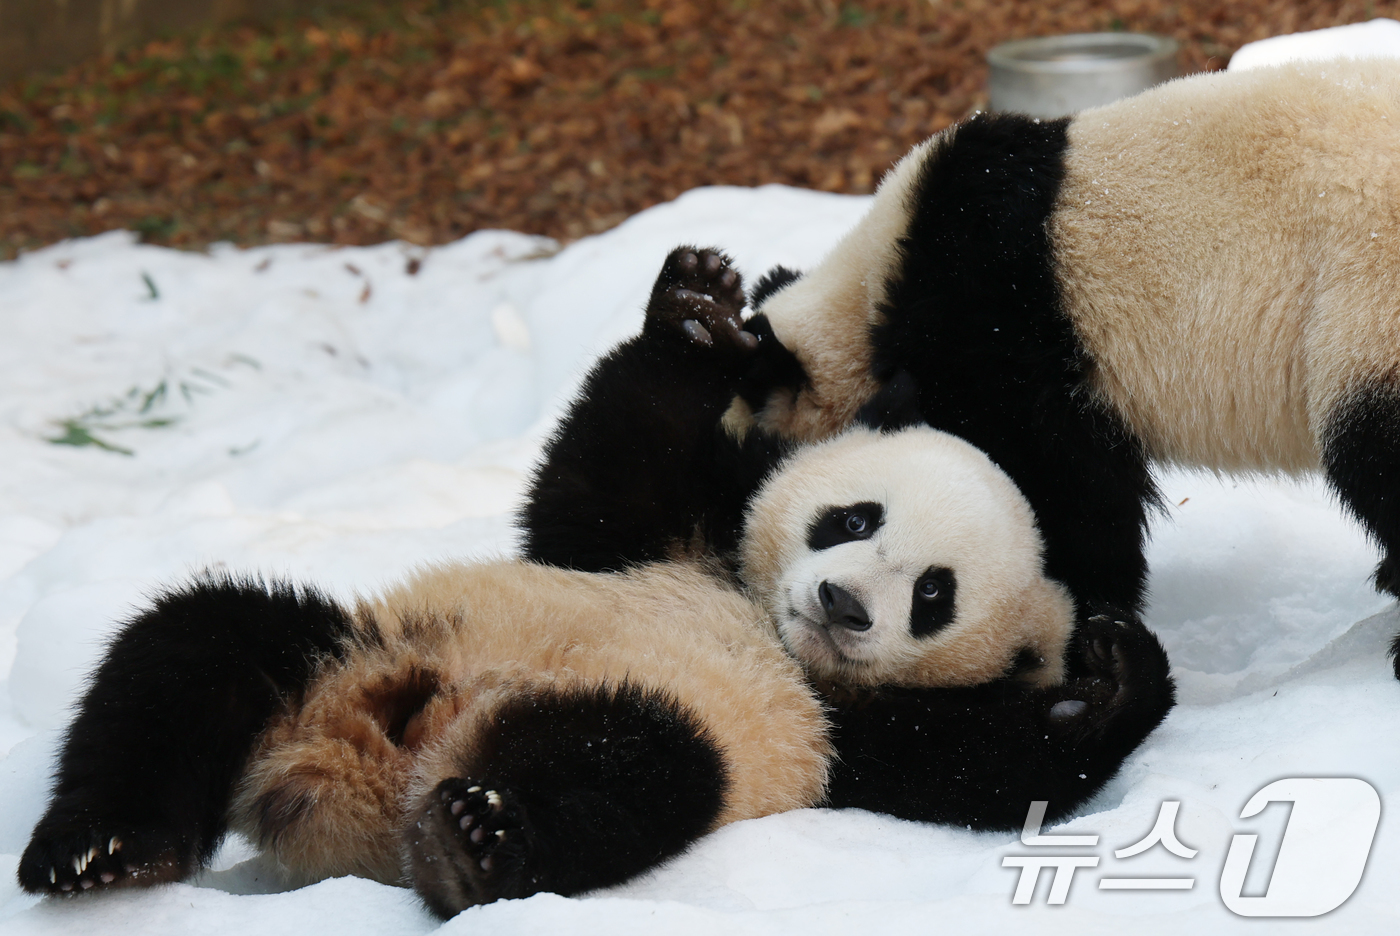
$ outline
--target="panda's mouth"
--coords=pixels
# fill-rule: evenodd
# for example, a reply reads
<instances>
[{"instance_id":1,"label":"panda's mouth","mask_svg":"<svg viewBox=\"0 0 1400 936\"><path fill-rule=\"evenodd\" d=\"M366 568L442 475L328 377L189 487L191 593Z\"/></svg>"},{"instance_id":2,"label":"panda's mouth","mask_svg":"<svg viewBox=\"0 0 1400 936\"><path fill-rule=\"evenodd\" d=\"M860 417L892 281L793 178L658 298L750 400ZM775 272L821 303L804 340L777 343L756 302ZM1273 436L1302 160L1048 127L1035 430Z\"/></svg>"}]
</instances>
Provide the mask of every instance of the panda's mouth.
<instances>
[{"instance_id":1,"label":"panda's mouth","mask_svg":"<svg viewBox=\"0 0 1400 936\"><path fill-rule=\"evenodd\" d=\"M788 652L820 675L828 675L834 671L867 665L865 660L850 655L852 648L842 644L826 625L802 613L797 608L789 607L785 625L780 628L780 637Z\"/></svg>"}]
</instances>

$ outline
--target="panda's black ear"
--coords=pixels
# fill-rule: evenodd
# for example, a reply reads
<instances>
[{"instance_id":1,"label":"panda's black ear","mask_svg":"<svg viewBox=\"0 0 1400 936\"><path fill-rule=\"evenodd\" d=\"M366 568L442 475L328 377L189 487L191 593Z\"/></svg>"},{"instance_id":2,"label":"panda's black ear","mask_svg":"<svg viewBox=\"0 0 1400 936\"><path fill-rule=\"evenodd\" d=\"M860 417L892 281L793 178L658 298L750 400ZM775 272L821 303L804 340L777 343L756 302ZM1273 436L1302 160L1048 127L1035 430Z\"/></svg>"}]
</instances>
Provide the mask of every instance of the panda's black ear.
<instances>
[{"instance_id":1,"label":"panda's black ear","mask_svg":"<svg viewBox=\"0 0 1400 936\"><path fill-rule=\"evenodd\" d=\"M858 410L855 416L855 423L871 429L885 431L895 431L914 426L924 425L926 421L920 408L917 384L908 371L901 369L896 372L875 395Z\"/></svg>"},{"instance_id":2,"label":"panda's black ear","mask_svg":"<svg viewBox=\"0 0 1400 936\"><path fill-rule=\"evenodd\" d=\"M751 289L749 295L749 306L754 309L759 309L764 301L785 287L801 278L802 274L779 265L774 267L764 274Z\"/></svg>"}]
</instances>

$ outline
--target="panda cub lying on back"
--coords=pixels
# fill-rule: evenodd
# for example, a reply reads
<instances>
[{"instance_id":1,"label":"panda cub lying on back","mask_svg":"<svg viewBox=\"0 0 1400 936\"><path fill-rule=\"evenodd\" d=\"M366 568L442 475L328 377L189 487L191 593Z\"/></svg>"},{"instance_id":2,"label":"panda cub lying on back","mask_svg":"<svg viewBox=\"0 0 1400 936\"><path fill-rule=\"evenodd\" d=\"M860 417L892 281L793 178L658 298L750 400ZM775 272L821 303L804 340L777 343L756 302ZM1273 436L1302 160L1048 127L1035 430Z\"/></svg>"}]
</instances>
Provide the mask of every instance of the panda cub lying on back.
<instances>
[{"instance_id":1,"label":"panda cub lying on back","mask_svg":"<svg viewBox=\"0 0 1400 936\"><path fill-rule=\"evenodd\" d=\"M1139 623L1079 621L1060 587L1043 576L1033 516L1006 478L968 445L923 427L889 435L858 429L827 443L780 455L756 441L693 473L746 479L759 461L776 458L741 515L734 553L721 555L694 518L663 509L619 529L594 525L590 556L626 570L606 574L514 561L433 566L379 597L347 608L312 590L208 576L163 595L122 629L108 649L65 739L52 797L18 868L28 891L60 893L178 880L199 869L231 826L271 853L295 880L351 873L412 886L443 917L474 904L549 890L566 895L621 882L671 857L718 824L824 802L985 827L1018 825L1030 800L1047 798L1059 816L1089 797L1172 706L1165 654ZM562 464L597 441L638 484L657 464L631 438L693 451L695 426L717 420L656 406L647 380L632 386L645 416L625 433L580 425L600 386L618 388L640 372L620 369L606 358L551 445L524 518L530 554L541 553L550 521L558 532L612 503L605 474ZM674 352L708 362L716 388L730 378L694 338L736 320L743 294L724 266L682 251L664 269L641 336L620 352L641 349L653 381L674 374L663 362ZM666 541L674 556L633 562L628 552ZM548 489L575 483L572 505L550 512ZM683 525L694 535L685 545L670 536ZM724 303L702 297L729 284ZM744 592L724 566L732 558ZM1062 680L1066 657L1078 678ZM826 701L815 686L841 691Z\"/></svg>"},{"instance_id":2,"label":"panda cub lying on back","mask_svg":"<svg viewBox=\"0 0 1400 936\"><path fill-rule=\"evenodd\" d=\"M977 116L915 147L883 180L869 213L819 266L803 277L780 269L756 302L761 320L801 362L784 386L749 401L760 426L808 441L842 430L888 380L914 386L924 419L981 447L1017 484L1035 509L1046 541L1047 570L1082 603L1102 600L1136 610L1145 596L1144 542L1149 509L1159 501L1148 463L1155 461L1230 471L1323 471L1341 501L1384 549L1375 584L1400 595L1400 159L1400 64L1345 60L1191 76L1067 119L1043 121L1010 114ZM1391 651L1400 677L1400 637Z\"/></svg>"}]
</instances>

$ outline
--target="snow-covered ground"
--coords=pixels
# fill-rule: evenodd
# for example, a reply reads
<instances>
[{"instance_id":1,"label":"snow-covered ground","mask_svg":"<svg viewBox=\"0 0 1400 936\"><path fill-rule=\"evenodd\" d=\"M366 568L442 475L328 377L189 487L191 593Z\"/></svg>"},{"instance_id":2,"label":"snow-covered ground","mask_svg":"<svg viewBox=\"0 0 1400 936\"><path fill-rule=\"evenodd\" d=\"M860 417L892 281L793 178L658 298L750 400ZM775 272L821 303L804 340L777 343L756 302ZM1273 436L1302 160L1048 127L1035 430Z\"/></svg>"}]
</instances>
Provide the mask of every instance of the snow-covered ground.
<instances>
[{"instance_id":1,"label":"snow-covered ground","mask_svg":"<svg viewBox=\"0 0 1400 936\"><path fill-rule=\"evenodd\" d=\"M1291 777L1362 778L1379 793L1383 814L1360 886L1342 907L1320 918L1276 922L1279 929L1381 934L1400 924L1393 883L1400 874L1400 830L1384 809L1400 799L1400 690L1383 652L1400 615L1365 584L1377 555L1316 480L1234 479L1168 471L1161 479L1172 509L1153 526L1150 624L1169 647L1182 703L1082 815L1053 833L1098 834L1096 847L1026 846L1014 836L923 826L863 813L808 810L732 825L642 881L579 899L544 895L472 909L441 926L404 890L348 878L290 890L239 841L226 846L213 870L192 884L43 901L19 892L13 870L43 803L59 729L111 626L158 586L212 564L316 580L341 597L376 588L428 559L498 554L512 548L510 513L541 439L593 356L639 327L642 304L666 250L680 242L724 245L751 279L775 263L810 267L859 216L867 200L769 187L697 190L561 251L549 240L489 231L432 251L392 244L360 249L288 246L191 254L138 245L122 233L57 245L0 266L0 675L0 923L4 934L94 931L184 936L220 933L711 933L980 932L1027 926L1038 932L1231 932L1254 924L1226 909L1219 884L1234 834L1260 835L1244 895L1263 894L1290 813L1285 803L1241 819L1246 801L1269 782ZM1327 837L1346 821L1309 826L1296 821L1275 883L1319 894L1359 848ZM1046 870L1030 905L1012 905L1020 872L1002 859L1030 855L1098 856L1097 867L1079 869L1063 905L1046 905L1052 871ZM1175 832L1195 857L1175 857L1160 845L1134 858L1113 855L1147 836L1166 801L1180 803ZM1116 892L1098 884L1110 877L1191 878L1192 889Z\"/></svg>"},{"instance_id":2,"label":"snow-covered ground","mask_svg":"<svg viewBox=\"0 0 1400 936\"><path fill-rule=\"evenodd\" d=\"M512 548L509 513L542 436L592 357L637 328L645 295L667 249L680 241L724 244L751 278L775 263L809 267L863 211L865 199L774 188L698 190L562 251L545 240L489 231L429 252L394 244L358 249L288 246L197 255L137 245L123 233L57 245L0 267L0 672L9 678L0 714L0 927L8 933L102 931L183 934L237 931L425 932L438 926L405 891L348 878L288 892L236 842L204 881L152 890L43 902L18 893L12 870L44 803L47 768L70 704L111 626L156 587L212 563L320 581L342 596L377 587L427 559L498 553ZM1217 886L1232 833L1260 831L1264 874L1281 834L1285 805L1241 821L1243 804L1268 782L1285 777L1358 777L1400 802L1400 685L1390 676L1382 645L1400 626L1400 616L1364 582L1377 556L1315 481L1219 480L1206 474L1167 473L1162 480L1173 509L1154 527L1151 623L1169 646L1183 703L1070 830L1100 835L1100 848L1029 849L1012 836L915 825L857 812L805 811L727 827L657 874L604 894L568 900L550 895L471 910L445 926L445 932L844 931L852 926L1105 928L1118 927L1227 929L1243 924L1223 906ZM1400 864L1400 829L1383 820L1361 888L1339 911L1302 925L1374 932L1400 921L1390 895ZM1079 871L1064 906L1046 906L1049 870L1032 906L1012 906L1018 872L1003 857L1039 853L1100 854L1100 867ZM1181 802L1177 833L1198 855L1179 859L1159 847L1136 858L1112 857L1150 831L1163 801ZM1122 894L1096 889L1099 876L1192 876L1193 890ZM52 442L84 433L113 449Z\"/></svg>"}]
</instances>

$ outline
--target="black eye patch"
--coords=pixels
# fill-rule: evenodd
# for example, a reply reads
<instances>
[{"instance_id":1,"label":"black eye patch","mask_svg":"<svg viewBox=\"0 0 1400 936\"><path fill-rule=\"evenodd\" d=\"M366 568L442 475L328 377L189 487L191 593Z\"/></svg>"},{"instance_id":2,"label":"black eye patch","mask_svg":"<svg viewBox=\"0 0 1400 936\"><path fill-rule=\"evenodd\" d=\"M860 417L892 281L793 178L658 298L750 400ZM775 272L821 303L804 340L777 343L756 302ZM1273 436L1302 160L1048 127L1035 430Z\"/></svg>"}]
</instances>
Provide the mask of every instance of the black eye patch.
<instances>
[{"instance_id":1,"label":"black eye patch","mask_svg":"<svg viewBox=\"0 0 1400 936\"><path fill-rule=\"evenodd\" d=\"M951 623L955 615L956 578L952 569L944 567L929 567L914 584L910 623L911 633L917 637L930 636Z\"/></svg>"},{"instance_id":2,"label":"black eye patch","mask_svg":"<svg viewBox=\"0 0 1400 936\"><path fill-rule=\"evenodd\" d=\"M883 524L883 506L877 503L864 502L848 506L825 508L810 522L807 533L807 546L815 552L841 544L870 538Z\"/></svg>"}]
</instances>

